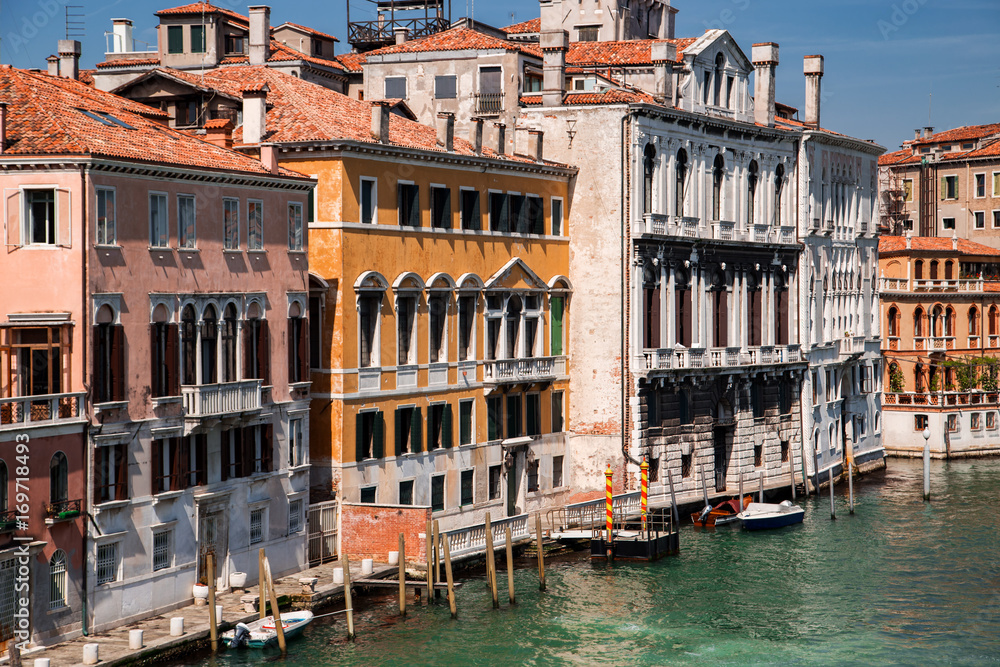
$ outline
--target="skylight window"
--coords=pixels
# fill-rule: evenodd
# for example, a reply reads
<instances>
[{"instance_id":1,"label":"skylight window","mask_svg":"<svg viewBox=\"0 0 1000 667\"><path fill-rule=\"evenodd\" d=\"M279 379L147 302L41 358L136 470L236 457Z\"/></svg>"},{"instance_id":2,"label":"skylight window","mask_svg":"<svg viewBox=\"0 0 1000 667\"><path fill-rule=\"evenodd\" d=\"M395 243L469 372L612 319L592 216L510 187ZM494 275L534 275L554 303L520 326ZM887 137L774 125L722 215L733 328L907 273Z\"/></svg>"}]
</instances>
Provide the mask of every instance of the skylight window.
<instances>
[{"instance_id":1,"label":"skylight window","mask_svg":"<svg viewBox=\"0 0 1000 667\"><path fill-rule=\"evenodd\" d=\"M78 109L82 114L106 126L113 127L117 126L127 129L134 130L135 128L127 123L106 112L97 111L93 112L82 109Z\"/></svg>"}]
</instances>

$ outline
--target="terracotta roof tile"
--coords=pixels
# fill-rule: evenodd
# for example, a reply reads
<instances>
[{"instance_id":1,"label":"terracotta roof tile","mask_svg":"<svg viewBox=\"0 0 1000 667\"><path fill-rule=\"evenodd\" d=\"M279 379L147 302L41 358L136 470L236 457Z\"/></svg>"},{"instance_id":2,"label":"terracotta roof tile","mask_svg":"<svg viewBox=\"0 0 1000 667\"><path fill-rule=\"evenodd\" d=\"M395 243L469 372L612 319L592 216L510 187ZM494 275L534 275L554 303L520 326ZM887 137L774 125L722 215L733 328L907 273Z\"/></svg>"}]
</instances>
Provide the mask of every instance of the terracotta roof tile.
<instances>
[{"instance_id":1,"label":"terracotta roof tile","mask_svg":"<svg viewBox=\"0 0 1000 667\"><path fill-rule=\"evenodd\" d=\"M946 253L954 255L979 256L1000 256L1000 250L964 239L957 239L957 250L954 249L953 239L949 237L911 237L911 248L907 251L906 244L906 238L901 236L880 236L879 241L879 255L886 255L899 253L924 252Z\"/></svg>"},{"instance_id":2,"label":"terracotta roof tile","mask_svg":"<svg viewBox=\"0 0 1000 667\"><path fill-rule=\"evenodd\" d=\"M122 59L100 62L94 66L98 69L103 69L124 67L158 65L161 61L157 58Z\"/></svg>"},{"instance_id":3,"label":"terracotta roof tile","mask_svg":"<svg viewBox=\"0 0 1000 667\"><path fill-rule=\"evenodd\" d=\"M652 64L652 45L658 43L671 43L676 46L678 59L682 58L683 50L696 41L693 37L681 39L657 40L653 39L603 42L571 42L566 57L566 65L585 66L618 66Z\"/></svg>"},{"instance_id":4,"label":"terracotta roof tile","mask_svg":"<svg viewBox=\"0 0 1000 667\"><path fill-rule=\"evenodd\" d=\"M364 64L368 54L364 53L349 53L336 56L337 60L346 71L353 73L359 73L363 72L363 64Z\"/></svg>"},{"instance_id":5,"label":"terracotta roof tile","mask_svg":"<svg viewBox=\"0 0 1000 667\"><path fill-rule=\"evenodd\" d=\"M207 2L197 2L181 6L159 10L153 14L157 16L184 15L220 14L241 22L246 24L250 23L248 17L212 4Z\"/></svg>"},{"instance_id":6,"label":"terracotta roof tile","mask_svg":"<svg viewBox=\"0 0 1000 667\"><path fill-rule=\"evenodd\" d=\"M879 158L879 166L887 166L898 165L908 163L920 163L920 157L913 155L912 150L907 149L884 154Z\"/></svg>"},{"instance_id":7,"label":"terracotta roof tile","mask_svg":"<svg viewBox=\"0 0 1000 667\"><path fill-rule=\"evenodd\" d=\"M563 104L570 105L632 104L642 103L653 104L660 104L655 98L641 91L625 89L611 89L601 92L569 92L564 95ZM542 95L524 95L519 99L523 105L530 106L540 105L542 101Z\"/></svg>"},{"instance_id":8,"label":"terracotta roof tile","mask_svg":"<svg viewBox=\"0 0 1000 667\"><path fill-rule=\"evenodd\" d=\"M269 63L302 61L335 69L342 69L340 62L333 59L329 60L306 55L272 39L270 46ZM246 55L228 57L220 61L220 65L229 65L248 64L250 58Z\"/></svg>"},{"instance_id":9,"label":"terracotta roof tile","mask_svg":"<svg viewBox=\"0 0 1000 667\"><path fill-rule=\"evenodd\" d=\"M234 171L263 174L268 172L259 161L243 154L208 143L183 132L166 127L161 121L167 115L156 109L95 89L75 80L35 73L0 64L0 100L7 103L7 143L3 156L86 155L176 165L200 169ZM302 176L288 170L282 170L283 175Z\"/></svg>"},{"instance_id":10,"label":"terracotta roof tile","mask_svg":"<svg viewBox=\"0 0 1000 667\"><path fill-rule=\"evenodd\" d=\"M918 145L933 144L945 142L958 142L979 139L1000 134L1000 123L971 126L965 126L940 132L919 140L910 141L908 145Z\"/></svg>"},{"instance_id":11,"label":"terracotta roof tile","mask_svg":"<svg viewBox=\"0 0 1000 667\"><path fill-rule=\"evenodd\" d=\"M536 33L540 32L540 17L528 20L501 28L501 30L508 34L519 34Z\"/></svg>"},{"instance_id":12,"label":"terracotta roof tile","mask_svg":"<svg viewBox=\"0 0 1000 667\"><path fill-rule=\"evenodd\" d=\"M320 31L313 28L292 22L286 21L282 25L272 29L272 34L274 30L279 29L284 26L288 26L319 37L337 42L339 42L339 39L332 35Z\"/></svg>"},{"instance_id":13,"label":"terracotta roof tile","mask_svg":"<svg viewBox=\"0 0 1000 667\"><path fill-rule=\"evenodd\" d=\"M417 39L409 40L401 44L393 45L369 52L368 56L408 53L467 50L500 50L521 52L542 59L541 51L537 47L508 41L465 27L456 27Z\"/></svg>"}]
</instances>

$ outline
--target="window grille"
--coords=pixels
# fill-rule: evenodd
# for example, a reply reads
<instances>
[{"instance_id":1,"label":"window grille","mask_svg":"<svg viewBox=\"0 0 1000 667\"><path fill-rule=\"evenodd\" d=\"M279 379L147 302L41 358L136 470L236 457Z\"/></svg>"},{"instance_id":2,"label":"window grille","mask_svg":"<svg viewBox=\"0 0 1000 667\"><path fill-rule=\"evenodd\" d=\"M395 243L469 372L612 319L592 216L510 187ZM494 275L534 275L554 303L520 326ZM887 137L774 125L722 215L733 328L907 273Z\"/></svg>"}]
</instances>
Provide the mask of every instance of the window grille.
<instances>
[{"instance_id":1,"label":"window grille","mask_svg":"<svg viewBox=\"0 0 1000 667\"><path fill-rule=\"evenodd\" d=\"M97 583L98 585L116 581L118 577L118 543L98 545L97 558Z\"/></svg>"},{"instance_id":2,"label":"window grille","mask_svg":"<svg viewBox=\"0 0 1000 667\"><path fill-rule=\"evenodd\" d=\"M153 534L153 571L169 568L171 564L170 541L170 531L162 531Z\"/></svg>"},{"instance_id":3,"label":"window grille","mask_svg":"<svg viewBox=\"0 0 1000 667\"><path fill-rule=\"evenodd\" d=\"M49 562L50 572L50 591L49 608L54 609L66 607L67 578L66 559L65 553L61 550L57 550L53 555Z\"/></svg>"},{"instance_id":4,"label":"window grille","mask_svg":"<svg viewBox=\"0 0 1000 667\"><path fill-rule=\"evenodd\" d=\"M289 533L296 533L300 531L302 527L302 500L294 500L289 505Z\"/></svg>"},{"instance_id":5,"label":"window grille","mask_svg":"<svg viewBox=\"0 0 1000 667\"><path fill-rule=\"evenodd\" d=\"M260 509L252 510L250 516L250 544L254 544L263 542L264 527L264 514L265 510L262 508Z\"/></svg>"}]
</instances>

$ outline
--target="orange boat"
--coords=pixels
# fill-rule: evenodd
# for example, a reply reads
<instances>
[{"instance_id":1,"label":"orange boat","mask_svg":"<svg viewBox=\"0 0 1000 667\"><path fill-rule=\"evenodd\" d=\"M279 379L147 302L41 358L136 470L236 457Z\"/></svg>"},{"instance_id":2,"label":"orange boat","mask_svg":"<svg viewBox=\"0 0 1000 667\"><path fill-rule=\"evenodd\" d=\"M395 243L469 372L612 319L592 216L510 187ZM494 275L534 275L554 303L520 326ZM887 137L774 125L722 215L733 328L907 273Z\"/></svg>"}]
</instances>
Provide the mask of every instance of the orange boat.
<instances>
[{"instance_id":1,"label":"orange boat","mask_svg":"<svg viewBox=\"0 0 1000 667\"><path fill-rule=\"evenodd\" d=\"M709 506L702 510L691 514L692 521L695 526L702 527L711 527L737 522L737 514L747 507L752 501L752 496L748 495L743 498L743 507L740 509L738 499L734 498L723 502L710 509Z\"/></svg>"}]
</instances>

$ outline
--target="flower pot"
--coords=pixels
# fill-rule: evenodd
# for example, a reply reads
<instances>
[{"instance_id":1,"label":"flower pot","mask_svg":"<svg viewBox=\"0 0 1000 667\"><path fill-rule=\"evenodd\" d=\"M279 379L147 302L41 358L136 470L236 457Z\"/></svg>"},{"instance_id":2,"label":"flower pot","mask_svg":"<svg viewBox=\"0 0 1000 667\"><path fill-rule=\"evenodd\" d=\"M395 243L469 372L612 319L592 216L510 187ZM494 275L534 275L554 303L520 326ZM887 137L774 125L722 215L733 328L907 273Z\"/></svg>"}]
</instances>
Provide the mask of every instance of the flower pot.
<instances>
[{"instance_id":1,"label":"flower pot","mask_svg":"<svg viewBox=\"0 0 1000 667\"><path fill-rule=\"evenodd\" d=\"M241 589L245 588L247 579L247 573L243 572L232 572L229 576L230 589Z\"/></svg>"},{"instance_id":2,"label":"flower pot","mask_svg":"<svg viewBox=\"0 0 1000 667\"><path fill-rule=\"evenodd\" d=\"M207 599L209 591L208 587L209 586L195 583L193 587L193 595L196 600L201 599Z\"/></svg>"}]
</instances>

